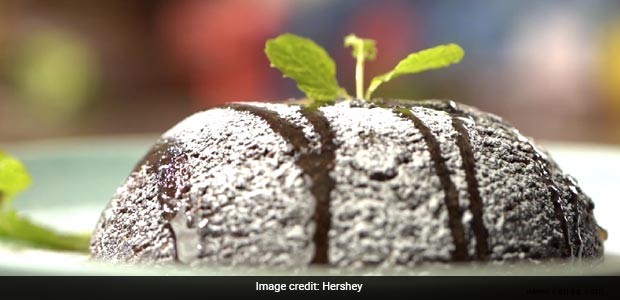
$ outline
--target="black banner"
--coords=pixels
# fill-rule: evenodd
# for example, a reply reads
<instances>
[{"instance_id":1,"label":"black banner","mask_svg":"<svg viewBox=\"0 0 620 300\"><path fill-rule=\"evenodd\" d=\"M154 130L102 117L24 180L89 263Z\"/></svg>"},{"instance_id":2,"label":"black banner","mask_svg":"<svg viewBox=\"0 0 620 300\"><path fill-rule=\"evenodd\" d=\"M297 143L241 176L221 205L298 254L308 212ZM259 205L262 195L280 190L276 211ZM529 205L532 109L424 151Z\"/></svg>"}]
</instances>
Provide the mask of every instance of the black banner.
<instances>
[{"instance_id":1,"label":"black banner","mask_svg":"<svg viewBox=\"0 0 620 300\"><path fill-rule=\"evenodd\" d=\"M285 297L289 298L334 296L340 298L350 298L425 299L421 297L460 299L517 297L555 299L574 298L611 298L620 299L620 277L485 277L403 277L384 276L380 277L362 276L322 276L276 277L262 276L240 277L207 277L172 276L168 277L0 277L0 294L24 297L47 295L62 295L61 299L76 297L82 299L96 298L121 299L150 297L175 299L208 299L214 297Z\"/></svg>"}]
</instances>

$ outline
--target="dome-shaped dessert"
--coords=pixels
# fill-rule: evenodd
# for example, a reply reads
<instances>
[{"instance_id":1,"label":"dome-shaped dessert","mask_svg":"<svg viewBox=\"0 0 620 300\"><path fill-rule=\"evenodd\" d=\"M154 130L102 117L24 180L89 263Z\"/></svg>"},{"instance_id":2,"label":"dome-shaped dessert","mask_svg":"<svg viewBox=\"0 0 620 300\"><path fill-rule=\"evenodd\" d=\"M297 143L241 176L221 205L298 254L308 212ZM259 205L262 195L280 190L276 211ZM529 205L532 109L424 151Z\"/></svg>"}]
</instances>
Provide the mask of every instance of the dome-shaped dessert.
<instances>
[{"instance_id":1,"label":"dome-shaped dessert","mask_svg":"<svg viewBox=\"0 0 620 300\"><path fill-rule=\"evenodd\" d=\"M120 188L103 213L92 238L91 251L95 258L116 262L179 262L190 264L293 266L324 264L342 267L412 265L426 262L543 260L555 258L600 257L604 253L600 232L592 213L594 204L580 189L573 178L563 173L547 154L498 117L452 101L392 102L379 106L359 101L344 101L332 106L325 106L314 110L289 104L238 103L212 109L193 115L166 132Z\"/></svg>"}]
</instances>

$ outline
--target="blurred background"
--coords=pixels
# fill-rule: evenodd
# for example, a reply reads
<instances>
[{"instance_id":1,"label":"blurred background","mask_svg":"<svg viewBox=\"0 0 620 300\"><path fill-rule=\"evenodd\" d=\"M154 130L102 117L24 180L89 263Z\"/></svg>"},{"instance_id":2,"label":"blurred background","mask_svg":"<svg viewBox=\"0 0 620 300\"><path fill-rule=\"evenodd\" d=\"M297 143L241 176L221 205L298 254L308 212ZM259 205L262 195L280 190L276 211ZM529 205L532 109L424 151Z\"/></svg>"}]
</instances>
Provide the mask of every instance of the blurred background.
<instances>
[{"instance_id":1,"label":"blurred background","mask_svg":"<svg viewBox=\"0 0 620 300\"><path fill-rule=\"evenodd\" d=\"M450 1L264 0L151 1L141 0L82 1L22 1L0 0L0 142L78 136L160 133L193 112L228 101L241 100L270 101L302 96L291 79L283 79L277 70L270 68L263 51L265 40L281 33L290 32L311 38L325 47L337 61L339 82L354 92L354 61L343 45L343 37L350 32L377 40L379 52L376 60L367 64L366 78L386 72L409 53L442 43L453 42L460 44L467 52L464 62L450 68L401 78L378 89L376 96L416 99L429 98L449 98L501 115L528 135L545 140L620 144L620 1L602 0L491 1L487 0Z\"/></svg>"}]
</instances>

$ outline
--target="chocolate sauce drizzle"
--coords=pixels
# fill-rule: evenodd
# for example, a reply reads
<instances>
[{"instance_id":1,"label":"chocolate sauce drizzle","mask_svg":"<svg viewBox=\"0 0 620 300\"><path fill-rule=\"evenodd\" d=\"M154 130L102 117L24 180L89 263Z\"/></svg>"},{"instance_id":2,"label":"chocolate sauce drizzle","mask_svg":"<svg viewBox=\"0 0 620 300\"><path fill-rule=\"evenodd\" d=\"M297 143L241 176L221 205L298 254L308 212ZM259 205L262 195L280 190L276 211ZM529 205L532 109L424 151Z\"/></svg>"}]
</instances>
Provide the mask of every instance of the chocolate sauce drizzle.
<instances>
[{"instance_id":1,"label":"chocolate sauce drizzle","mask_svg":"<svg viewBox=\"0 0 620 300\"><path fill-rule=\"evenodd\" d=\"M420 131L427 145L436 173L440 180L445 195L444 199L449 218L449 224L453 241L455 247L452 256L455 261L464 261L468 260L467 245L464 228L462 221L462 213L460 210L458 192L450 177L450 172L445 162L445 158L441 156L441 151L439 143L429 128L409 109L396 109L396 113L413 122L415 127Z\"/></svg>"},{"instance_id":2,"label":"chocolate sauce drizzle","mask_svg":"<svg viewBox=\"0 0 620 300\"><path fill-rule=\"evenodd\" d=\"M577 258L581 259L583 255L583 238L582 240L580 225L581 221L581 217L579 209L580 203L579 192L579 188L576 181L572 177L568 176L568 181L569 189L571 196L569 199L572 209L573 216L574 232L576 232L575 246L577 250Z\"/></svg>"},{"instance_id":3,"label":"chocolate sauce drizzle","mask_svg":"<svg viewBox=\"0 0 620 300\"><path fill-rule=\"evenodd\" d=\"M559 188L552 180L549 162L545 154L543 153L525 137L514 128L512 133L516 134L519 140L526 142L530 145L533 150L533 159L539 171L539 175L549 191L554 208L554 215L559 222L562 230L564 242L567 249L562 255L564 257L573 257L573 250L571 246L567 219L564 213L564 208L561 202L561 196ZM453 115L462 116L467 116L464 112L458 108L457 104L453 101L443 101L443 109ZM570 186L576 186L572 182ZM578 237L579 241L582 237Z\"/></svg>"},{"instance_id":4,"label":"chocolate sauce drizzle","mask_svg":"<svg viewBox=\"0 0 620 300\"><path fill-rule=\"evenodd\" d=\"M452 125L457 133L457 138L456 143L459 149L467 184L467 190L470 197L470 203L469 208L473 216L471 224L476 240L476 253L477 259L482 261L487 260L490 251L488 243L488 231L484 225L483 218L483 202L479 192L479 185L476 176L476 165L472 147L468 130L464 126L464 118L470 119L471 117L458 108L457 104L453 101L445 100L418 102L409 102L394 100L388 100L383 102L392 107L412 107L416 106L443 112L448 113L452 120Z\"/></svg>"},{"instance_id":5,"label":"chocolate sauce drizzle","mask_svg":"<svg viewBox=\"0 0 620 300\"><path fill-rule=\"evenodd\" d=\"M147 165L151 167L148 172L157 174L157 199L163 210L163 217L165 221L164 228L170 232L175 251L175 261L178 261L178 256L176 244L177 238L170 222L175 215L177 210L176 206L173 200L188 192L190 188L189 182L190 174L187 165L187 158L183 153L181 146L171 140L164 140L153 146L149 152L136 167L133 172L138 171L142 165Z\"/></svg>"},{"instance_id":6,"label":"chocolate sauce drizzle","mask_svg":"<svg viewBox=\"0 0 620 300\"><path fill-rule=\"evenodd\" d=\"M533 159L538 167L540 176L547 187L548 191L550 192L551 198L554 208L555 217L560 223L566 250L562 253L562 257L570 257L574 256L573 250L571 246L567 219L564 213L564 208L561 202L561 196L559 188L553 181L551 177L551 174L546 155L537 149L534 145L530 143L533 149Z\"/></svg>"},{"instance_id":7,"label":"chocolate sauce drizzle","mask_svg":"<svg viewBox=\"0 0 620 300\"><path fill-rule=\"evenodd\" d=\"M277 113L264 108L241 104L231 104L223 107L227 107L239 111L251 113L267 122L271 129L283 138L293 147L296 158L296 165L300 167L306 175L312 179L310 190L316 201L316 209L313 217L316 223L316 228L313 239L315 247L315 252L311 262L315 264L328 264L328 234L331 223L330 206L330 194L336 184L329 174L334 166L336 146L333 141L334 134L327 120L319 110L300 109L300 111L311 124L320 138L321 144L320 151L313 151L310 147L310 143L300 127L280 117Z\"/></svg>"},{"instance_id":8,"label":"chocolate sauce drizzle","mask_svg":"<svg viewBox=\"0 0 620 300\"><path fill-rule=\"evenodd\" d=\"M561 255L564 257L570 257L574 256L573 250L571 246L567 219L564 212L564 208L561 202L561 196L559 188L552 180L549 163L544 153L543 153L525 137L521 135L518 131L514 130L519 139L528 143L533 148L533 159L539 171L539 175L549 191L554 208L554 212L555 218L559 221L563 235L564 242L567 250ZM462 144L462 142L458 142L466 173L471 201L470 208L474 216L472 219L472 226L476 235L477 242L476 246L478 258L481 259L481 252L484 248L481 243L487 244L486 238L488 234L482 223L482 202L477 192L472 194L473 189L472 184L476 186L478 181L470 181L470 177L475 180L475 167L468 173L467 161L469 160L463 151L467 152L467 146ZM459 109L455 101L441 101L423 105L426 107L447 112L451 114L453 118L453 126L460 134L467 133L466 129L460 132L458 128L458 119L464 117L471 117ZM575 226L579 226L577 201L574 201L574 218ZM576 184L571 181L570 185L572 196L571 198L576 200L577 194L571 189L576 188ZM581 237L579 234L576 242L579 246L580 252L582 243ZM488 252L488 244L486 248ZM470 144L469 149L472 149ZM582 254L578 253L579 257Z\"/></svg>"},{"instance_id":9,"label":"chocolate sauce drizzle","mask_svg":"<svg viewBox=\"0 0 620 300\"><path fill-rule=\"evenodd\" d=\"M330 126L329 122L319 110L302 109L301 112L312 125L315 131L320 136L321 146L320 153L310 153L305 156L303 162L300 158L300 163L309 164L308 168L312 169L310 173L313 181L311 190L317 201L317 206L314 217L316 224L316 230L314 236L314 241L316 250L312 262L316 264L328 264L328 233L331 226L330 201L330 196L331 192L335 186L335 182L329 174L334 167L335 153L337 147L334 142L335 135Z\"/></svg>"},{"instance_id":10,"label":"chocolate sauce drizzle","mask_svg":"<svg viewBox=\"0 0 620 300\"><path fill-rule=\"evenodd\" d=\"M478 259L483 261L488 259L489 252L488 239L488 232L483 222L483 202L479 192L478 182L476 176L476 171L475 160L469 134L460 116L451 115L453 128L457 131L457 143L463 164L467 184L467 188L470 198L469 208L473 216L471 223L474 233L476 241L476 254Z\"/></svg>"},{"instance_id":11,"label":"chocolate sauce drizzle","mask_svg":"<svg viewBox=\"0 0 620 300\"><path fill-rule=\"evenodd\" d=\"M138 165L138 167L144 164L151 166L151 168L148 172L155 172L157 177L158 199L164 210L164 219L168 221L172 219L176 213L176 205L171 201L189 191L190 186L189 181L190 174L187 165L187 158L183 153L181 146L170 139L157 143Z\"/></svg>"},{"instance_id":12,"label":"chocolate sauce drizzle","mask_svg":"<svg viewBox=\"0 0 620 300\"><path fill-rule=\"evenodd\" d=\"M479 192L479 185L476 176L476 164L471 143L471 138L467 129L464 124L464 120L473 120L471 117L460 110L455 102L447 100L439 102L442 106L432 105L427 105L423 107L445 112L449 114L451 118L453 127L457 133L457 138L456 143L460 153L467 184L467 188L470 200L469 208L472 214L471 226L475 235L476 243L476 251L477 259L483 261L487 260L490 251L488 243L488 231L484 225L483 218L483 202Z\"/></svg>"}]
</instances>

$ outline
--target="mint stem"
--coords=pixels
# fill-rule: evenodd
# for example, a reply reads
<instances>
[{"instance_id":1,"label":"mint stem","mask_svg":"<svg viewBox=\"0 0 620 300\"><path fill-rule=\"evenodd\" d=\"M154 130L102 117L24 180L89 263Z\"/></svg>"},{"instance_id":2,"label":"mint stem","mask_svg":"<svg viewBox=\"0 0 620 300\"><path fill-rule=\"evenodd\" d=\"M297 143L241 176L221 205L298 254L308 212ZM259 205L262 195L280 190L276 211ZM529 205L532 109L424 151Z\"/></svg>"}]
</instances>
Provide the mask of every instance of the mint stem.
<instances>
[{"instance_id":1,"label":"mint stem","mask_svg":"<svg viewBox=\"0 0 620 300\"><path fill-rule=\"evenodd\" d=\"M365 59L363 55L358 55L356 58L356 96L359 100L363 98L364 90L364 61ZM363 42L360 41L360 47L363 47Z\"/></svg>"},{"instance_id":2,"label":"mint stem","mask_svg":"<svg viewBox=\"0 0 620 300\"><path fill-rule=\"evenodd\" d=\"M88 252L90 241L90 234L69 234L61 233L49 228L35 223L17 213L16 211L10 208L4 208L0 213L0 240L5 239L24 242L37 247L51 249L84 252Z\"/></svg>"}]
</instances>

